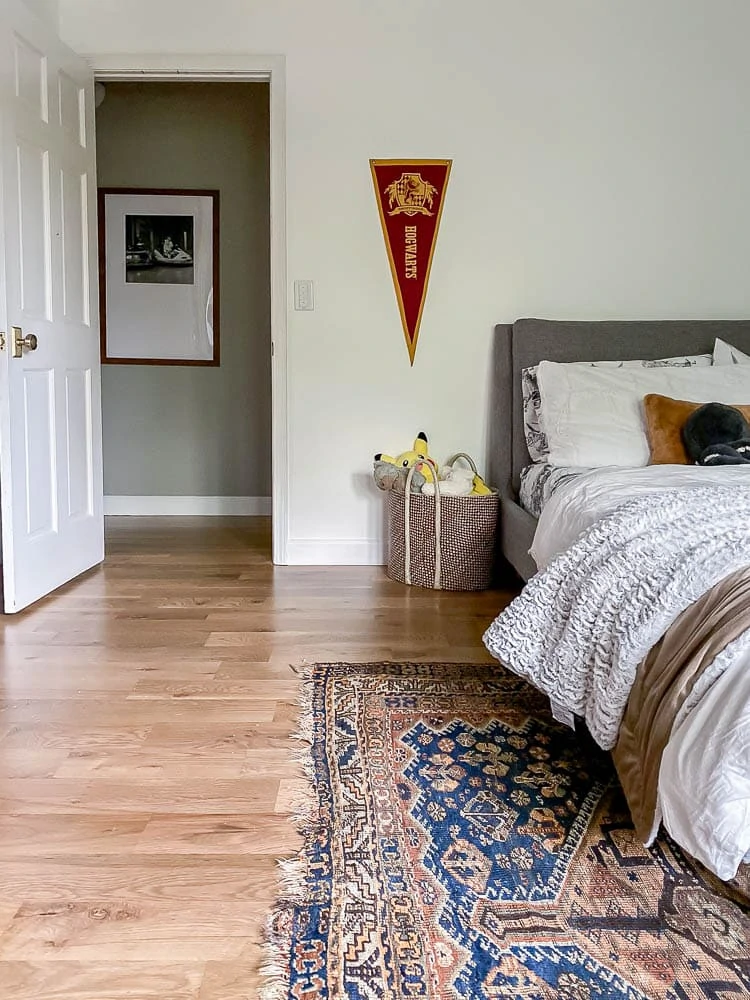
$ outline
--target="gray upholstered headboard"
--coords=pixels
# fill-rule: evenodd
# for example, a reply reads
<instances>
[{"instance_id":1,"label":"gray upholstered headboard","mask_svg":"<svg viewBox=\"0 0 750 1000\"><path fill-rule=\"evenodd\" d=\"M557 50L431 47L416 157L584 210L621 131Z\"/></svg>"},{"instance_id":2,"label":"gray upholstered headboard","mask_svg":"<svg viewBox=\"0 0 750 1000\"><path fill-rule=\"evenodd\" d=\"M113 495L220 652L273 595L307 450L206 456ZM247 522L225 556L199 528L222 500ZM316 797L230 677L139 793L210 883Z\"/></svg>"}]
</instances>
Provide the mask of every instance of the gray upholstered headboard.
<instances>
[{"instance_id":1,"label":"gray upholstered headboard","mask_svg":"<svg viewBox=\"0 0 750 1000\"><path fill-rule=\"evenodd\" d=\"M522 368L537 364L542 360L564 362L594 360L654 359L680 355L712 352L715 337L722 338L750 355L750 321L603 321L599 322L553 321L528 318L519 320L511 325L498 325L495 330L492 417L489 470L491 479L505 496L517 496L520 472L530 461L524 436L520 377Z\"/></svg>"}]
</instances>

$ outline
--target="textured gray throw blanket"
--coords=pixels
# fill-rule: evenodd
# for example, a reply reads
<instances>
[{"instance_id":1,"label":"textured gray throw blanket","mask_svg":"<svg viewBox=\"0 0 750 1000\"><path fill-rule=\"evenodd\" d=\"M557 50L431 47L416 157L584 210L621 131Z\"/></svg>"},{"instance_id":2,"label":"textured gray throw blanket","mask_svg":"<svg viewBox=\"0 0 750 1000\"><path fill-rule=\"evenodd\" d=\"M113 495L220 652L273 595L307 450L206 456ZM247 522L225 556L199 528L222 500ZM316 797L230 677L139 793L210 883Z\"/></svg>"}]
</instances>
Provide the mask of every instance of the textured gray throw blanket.
<instances>
[{"instance_id":1,"label":"textured gray throw blanket","mask_svg":"<svg viewBox=\"0 0 750 1000\"><path fill-rule=\"evenodd\" d=\"M729 573L750 565L750 487L705 485L677 492L665 492L627 502L583 532L575 543L530 580L520 595L495 620L483 637L490 654L570 711L584 717L594 739L605 750L613 747L639 663L683 611Z\"/></svg>"}]
</instances>

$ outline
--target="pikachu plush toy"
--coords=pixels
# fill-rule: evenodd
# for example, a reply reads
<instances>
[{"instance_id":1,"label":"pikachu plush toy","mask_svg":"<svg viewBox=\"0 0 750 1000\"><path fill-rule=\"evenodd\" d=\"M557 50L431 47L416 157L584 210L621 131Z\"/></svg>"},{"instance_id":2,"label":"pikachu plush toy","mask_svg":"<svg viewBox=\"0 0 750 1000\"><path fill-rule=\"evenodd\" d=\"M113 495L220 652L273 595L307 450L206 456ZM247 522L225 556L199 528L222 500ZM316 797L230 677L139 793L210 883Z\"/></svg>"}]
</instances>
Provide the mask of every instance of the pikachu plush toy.
<instances>
[{"instance_id":1,"label":"pikachu plush toy","mask_svg":"<svg viewBox=\"0 0 750 1000\"><path fill-rule=\"evenodd\" d=\"M395 466L398 470L403 469L407 470L415 466L418 472L422 474L425 482L434 482L434 476L432 462L428 461L429 455L427 438L424 432L419 432L413 444L412 449L394 457L378 452L374 457L376 463L381 462Z\"/></svg>"},{"instance_id":2,"label":"pikachu plush toy","mask_svg":"<svg viewBox=\"0 0 750 1000\"><path fill-rule=\"evenodd\" d=\"M415 439L412 449L394 457L386 454L379 453L374 456L374 479L379 488L385 490L394 489L399 492L404 492L407 472L413 467L415 471L411 483L411 492L434 495L436 488L443 494L458 496L473 495L487 495L492 492L486 485L480 476L471 470L449 465L439 470L436 464L429 454L427 436L421 431Z\"/></svg>"}]
</instances>

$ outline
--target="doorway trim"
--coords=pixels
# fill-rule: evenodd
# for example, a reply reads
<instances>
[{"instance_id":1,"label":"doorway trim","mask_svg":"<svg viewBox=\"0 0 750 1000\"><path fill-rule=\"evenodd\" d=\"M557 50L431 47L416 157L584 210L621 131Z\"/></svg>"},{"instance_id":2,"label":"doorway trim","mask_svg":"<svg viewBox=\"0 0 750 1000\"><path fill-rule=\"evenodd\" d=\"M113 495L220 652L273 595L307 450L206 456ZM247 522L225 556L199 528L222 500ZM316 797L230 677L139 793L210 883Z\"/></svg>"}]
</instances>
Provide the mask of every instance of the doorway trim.
<instances>
[{"instance_id":1,"label":"doorway trim","mask_svg":"<svg viewBox=\"0 0 750 1000\"><path fill-rule=\"evenodd\" d=\"M270 127L270 217L272 427L272 483L273 563L284 565L288 564L289 519L289 466L287 356L286 139L286 103L285 58L281 55L221 55L89 54L85 55L91 65L95 80L103 82L123 81L264 82L269 83Z\"/></svg>"}]
</instances>

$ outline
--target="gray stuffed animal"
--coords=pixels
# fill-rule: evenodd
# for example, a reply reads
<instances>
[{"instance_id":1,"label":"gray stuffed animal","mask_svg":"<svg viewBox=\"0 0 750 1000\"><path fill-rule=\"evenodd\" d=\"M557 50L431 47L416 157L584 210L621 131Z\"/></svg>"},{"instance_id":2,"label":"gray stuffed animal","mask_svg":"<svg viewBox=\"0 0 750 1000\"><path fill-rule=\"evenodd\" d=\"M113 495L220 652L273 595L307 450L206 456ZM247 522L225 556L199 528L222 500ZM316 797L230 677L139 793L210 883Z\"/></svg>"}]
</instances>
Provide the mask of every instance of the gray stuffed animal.
<instances>
[{"instance_id":1,"label":"gray stuffed animal","mask_svg":"<svg viewBox=\"0 0 750 1000\"><path fill-rule=\"evenodd\" d=\"M380 460L374 460L373 473L375 482L379 489L386 491L391 490L404 494L409 470L395 465L391 462ZM412 479L410 492L421 494L423 485L426 480L423 474L415 469Z\"/></svg>"}]
</instances>

